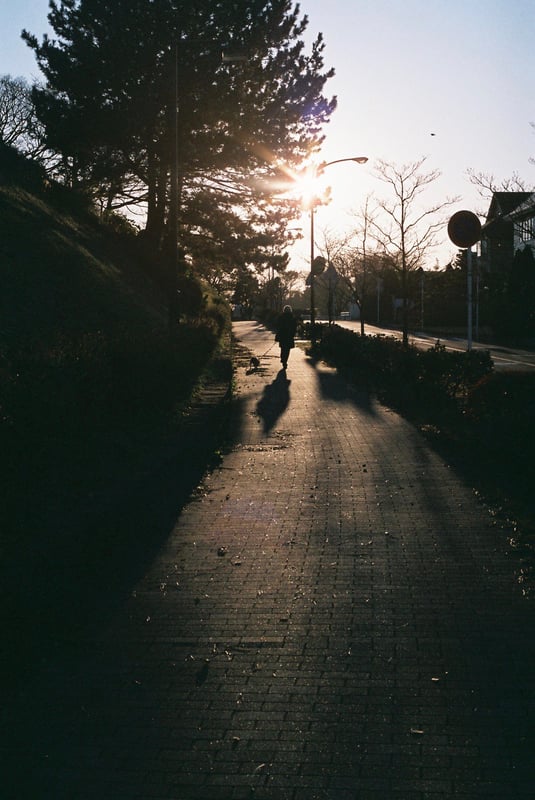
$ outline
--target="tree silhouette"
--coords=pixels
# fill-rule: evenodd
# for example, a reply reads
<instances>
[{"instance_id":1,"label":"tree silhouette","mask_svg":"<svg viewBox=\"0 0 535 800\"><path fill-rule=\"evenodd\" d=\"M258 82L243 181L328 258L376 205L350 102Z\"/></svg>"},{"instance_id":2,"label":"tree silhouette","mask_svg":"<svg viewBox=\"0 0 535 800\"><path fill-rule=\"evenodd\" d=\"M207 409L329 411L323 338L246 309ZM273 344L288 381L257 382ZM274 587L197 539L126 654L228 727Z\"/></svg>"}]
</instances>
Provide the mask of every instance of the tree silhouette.
<instances>
[{"instance_id":1,"label":"tree silhouette","mask_svg":"<svg viewBox=\"0 0 535 800\"><path fill-rule=\"evenodd\" d=\"M441 213L450 205L457 201L457 198L449 198L427 207L420 204L420 195L440 177L438 169L427 172L422 171L427 158L424 157L416 161L399 167L385 161L379 160L376 166L377 177L388 186L392 197L378 201L379 214L374 214L370 221L371 232L378 244L392 259L401 276L403 344L408 346L409 304L409 274L423 265L424 257L430 248L436 244L436 235L445 223Z\"/></svg>"},{"instance_id":2,"label":"tree silhouette","mask_svg":"<svg viewBox=\"0 0 535 800\"><path fill-rule=\"evenodd\" d=\"M225 215L230 238L254 237L271 224L273 206L268 196L258 191L281 166L294 167L322 142L322 128L337 104L323 95L324 85L333 72L324 68L322 36L318 36L307 53L302 36L309 22L289 0L237 0L231 4L210 0L197 4L175 0L115 0L111 3L82 0L63 0L52 4L48 19L57 38L44 37L41 42L25 30L22 36L35 53L47 84L33 92L37 111L46 128L48 145L63 154L71 182L99 193L108 209L136 205L145 211L145 236L150 243L162 247L168 237L173 248L173 220L179 226L186 248L199 239L188 239L186 234L196 228L217 248L218 234L211 227L212 218L220 228ZM174 166L178 167L178 208L171 207L170 183ZM299 213L291 205L278 200L276 213L281 221ZM284 248L284 227L279 224L268 245ZM233 64L222 62L221 53L240 54L245 59ZM199 210L212 207L214 212L200 215Z\"/></svg>"}]
</instances>

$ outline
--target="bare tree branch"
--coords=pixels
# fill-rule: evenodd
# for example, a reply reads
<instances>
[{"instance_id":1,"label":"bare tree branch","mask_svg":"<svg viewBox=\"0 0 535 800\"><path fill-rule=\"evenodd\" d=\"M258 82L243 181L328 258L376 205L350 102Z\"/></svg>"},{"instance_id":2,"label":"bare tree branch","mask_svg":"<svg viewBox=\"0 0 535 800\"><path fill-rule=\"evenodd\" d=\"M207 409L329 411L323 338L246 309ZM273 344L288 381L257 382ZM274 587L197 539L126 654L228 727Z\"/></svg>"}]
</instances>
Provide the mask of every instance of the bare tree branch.
<instances>
[{"instance_id":1,"label":"bare tree branch","mask_svg":"<svg viewBox=\"0 0 535 800\"><path fill-rule=\"evenodd\" d=\"M427 158L423 157L412 163L398 166L382 160L376 163L376 176L388 186L393 198L378 200L377 211L370 220L371 234L377 243L388 255L392 256L402 277L403 308L403 343L408 345L408 272L415 270L423 264L423 260L428 250L436 244L436 235L445 224L445 220L439 216L447 207L457 202L458 198L447 198L441 202L437 202L428 208L422 208L418 202L421 195L439 178L441 173L437 170L422 171Z\"/></svg>"},{"instance_id":2,"label":"bare tree branch","mask_svg":"<svg viewBox=\"0 0 535 800\"><path fill-rule=\"evenodd\" d=\"M507 192L526 191L534 191L534 185L529 183L520 177L518 173L514 172L510 177L499 180L494 175L489 173L477 172L472 169L468 169L466 173L468 175L470 183L476 187L480 196L485 199L489 200L495 192L503 191ZM530 163L533 163L533 159L530 159Z\"/></svg>"}]
</instances>

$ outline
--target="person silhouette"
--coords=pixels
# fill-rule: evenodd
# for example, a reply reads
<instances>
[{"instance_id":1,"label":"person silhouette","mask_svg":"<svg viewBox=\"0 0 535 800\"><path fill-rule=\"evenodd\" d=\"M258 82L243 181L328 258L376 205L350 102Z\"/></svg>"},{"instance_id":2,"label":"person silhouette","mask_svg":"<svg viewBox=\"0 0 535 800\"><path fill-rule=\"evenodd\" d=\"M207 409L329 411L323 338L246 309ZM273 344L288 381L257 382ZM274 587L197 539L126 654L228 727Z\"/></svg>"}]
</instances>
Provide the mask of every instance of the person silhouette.
<instances>
[{"instance_id":1,"label":"person silhouette","mask_svg":"<svg viewBox=\"0 0 535 800\"><path fill-rule=\"evenodd\" d=\"M290 350L295 347L295 343L294 339L297 326L297 322L293 314L291 306L286 305L283 310L278 319L276 329L276 340L279 344L280 348L280 359L283 369L287 368L288 361Z\"/></svg>"}]
</instances>

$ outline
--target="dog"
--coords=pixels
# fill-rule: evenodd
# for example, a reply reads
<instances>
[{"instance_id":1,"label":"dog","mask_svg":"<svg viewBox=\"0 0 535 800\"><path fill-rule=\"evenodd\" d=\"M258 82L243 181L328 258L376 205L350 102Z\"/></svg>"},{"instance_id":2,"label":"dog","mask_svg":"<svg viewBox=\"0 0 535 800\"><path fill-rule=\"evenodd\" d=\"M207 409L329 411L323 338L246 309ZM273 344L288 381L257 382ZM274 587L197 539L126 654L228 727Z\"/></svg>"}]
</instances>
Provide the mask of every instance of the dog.
<instances>
[{"instance_id":1,"label":"dog","mask_svg":"<svg viewBox=\"0 0 535 800\"><path fill-rule=\"evenodd\" d=\"M249 367L250 371L256 371L259 367L260 365L260 361L258 357L252 356L250 360L250 362Z\"/></svg>"}]
</instances>

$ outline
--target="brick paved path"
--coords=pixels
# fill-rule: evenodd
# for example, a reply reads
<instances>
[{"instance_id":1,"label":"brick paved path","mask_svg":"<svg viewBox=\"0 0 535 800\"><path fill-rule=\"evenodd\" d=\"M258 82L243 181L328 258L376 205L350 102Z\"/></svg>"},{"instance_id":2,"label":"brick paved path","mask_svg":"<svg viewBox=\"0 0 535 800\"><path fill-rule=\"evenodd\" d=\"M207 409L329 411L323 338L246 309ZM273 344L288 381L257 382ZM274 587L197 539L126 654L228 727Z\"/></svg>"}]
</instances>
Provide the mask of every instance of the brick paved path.
<instances>
[{"instance_id":1,"label":"brick paved path","mask_svg":"<svg viewBox=\"0 0 535 800\"><path fill-rule=\"evenodd\" d=\"M438 800L444 798L522 800L535 797L533 743L529 727L533 703L533 613L520 595L506 545L507 533L406 421L346 385L325 365L311 363L301 349L293 350L285 379L274 346L262 357L260 371L247 375L244 363L237 372L238 394L231 450L186 508L153 564L112 618L58 667L52 665L6 705L7 775L21 769L6 796L78 800L247 800ZM268 350L274 337L254 322L234 326L243 344L260 356Z\"/></svg>"}]
</instances>

